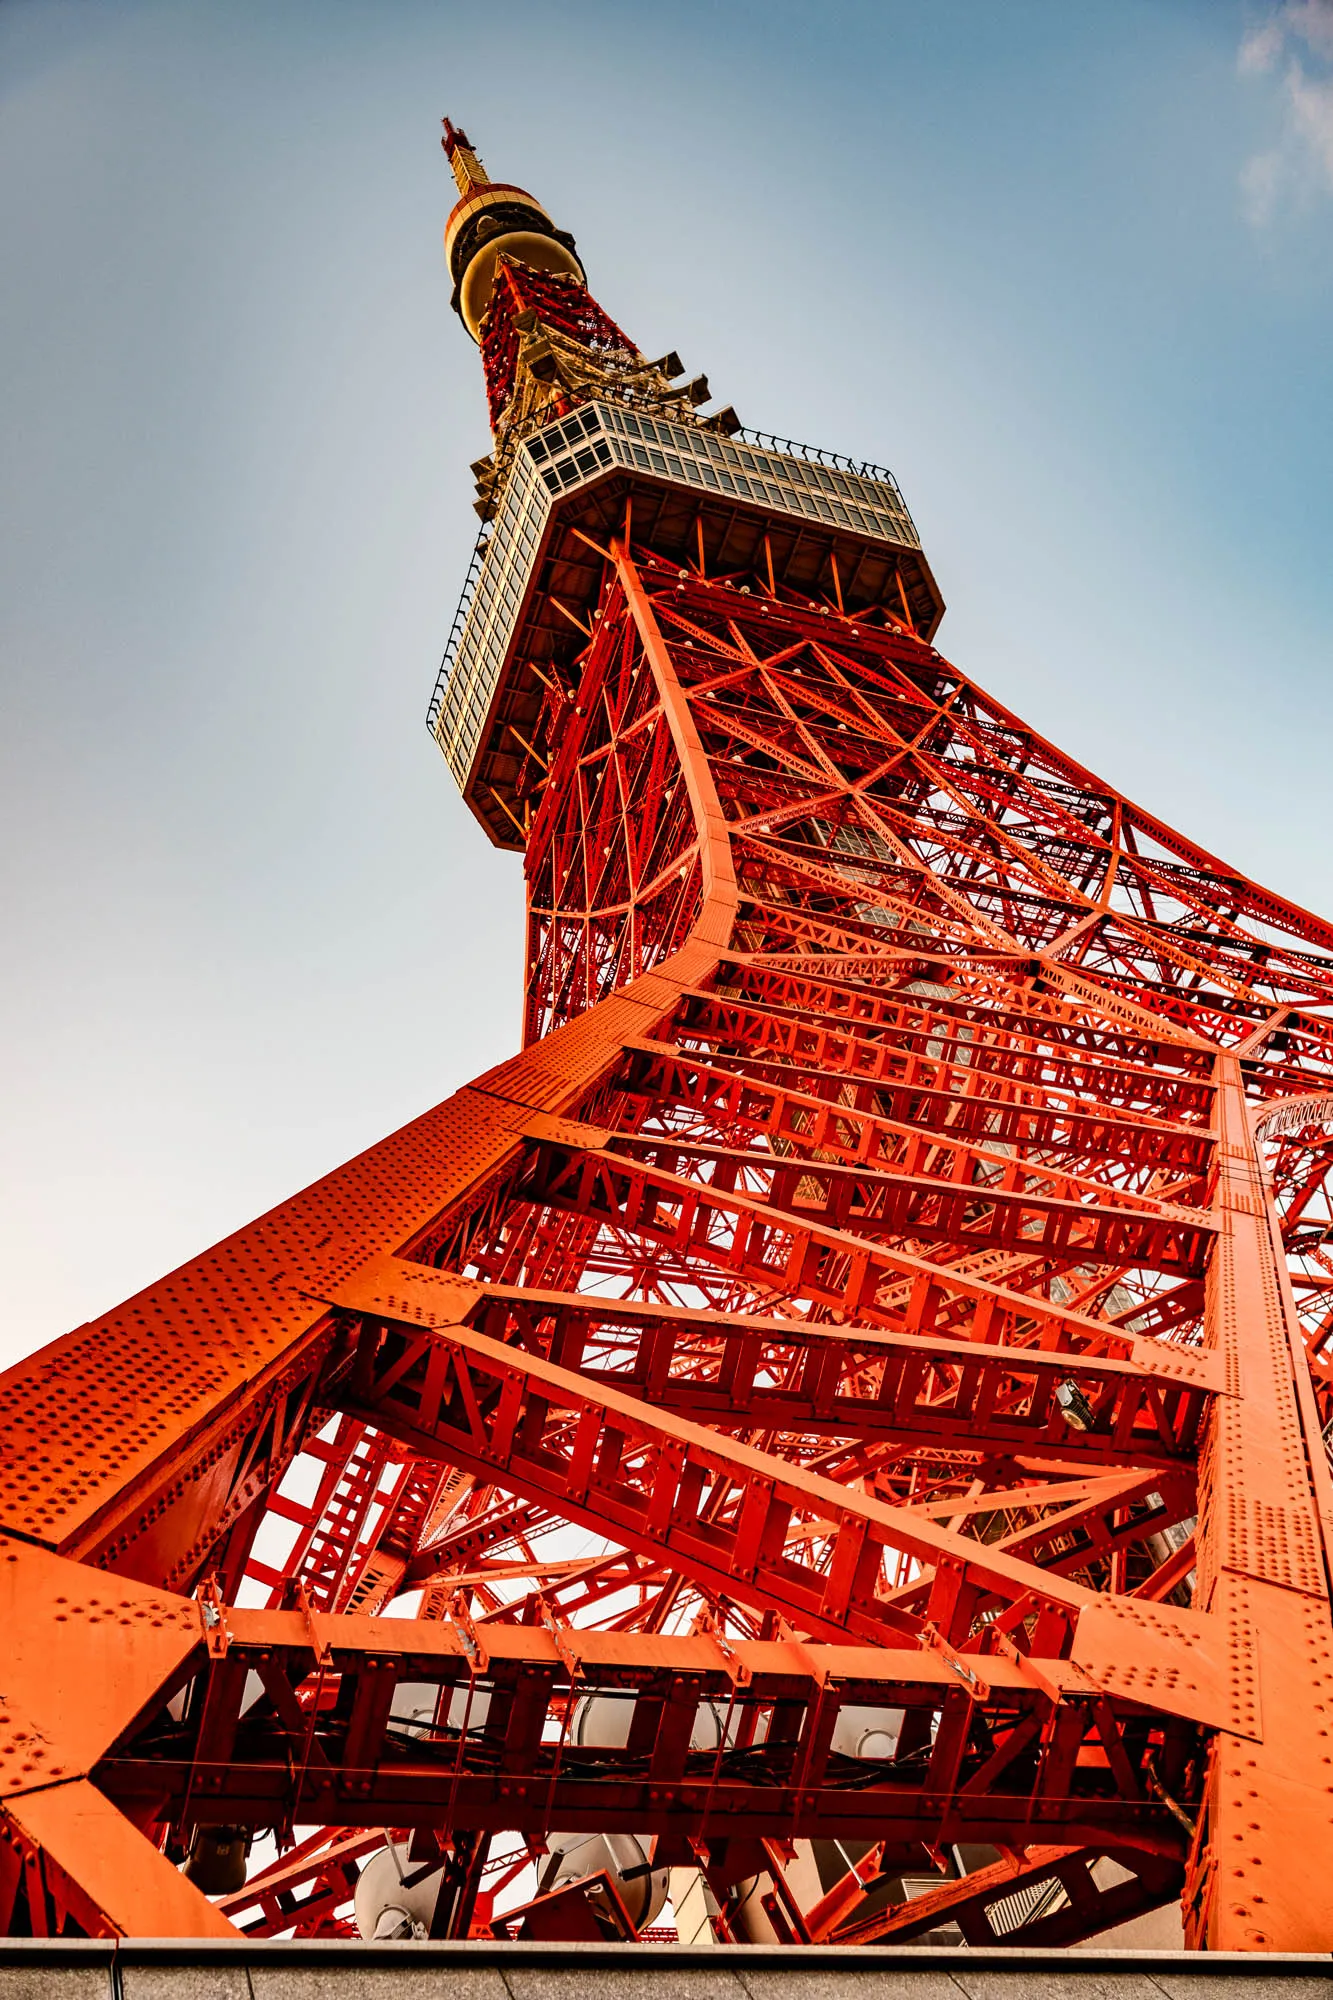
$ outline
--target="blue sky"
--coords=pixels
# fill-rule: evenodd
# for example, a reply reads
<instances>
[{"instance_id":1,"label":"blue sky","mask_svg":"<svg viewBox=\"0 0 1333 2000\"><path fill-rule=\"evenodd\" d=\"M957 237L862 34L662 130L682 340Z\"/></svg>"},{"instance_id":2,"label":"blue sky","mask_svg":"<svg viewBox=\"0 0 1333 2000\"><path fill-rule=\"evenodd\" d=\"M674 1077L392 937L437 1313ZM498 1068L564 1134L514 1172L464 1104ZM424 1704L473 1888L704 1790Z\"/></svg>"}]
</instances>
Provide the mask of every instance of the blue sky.
<instances>
[{"instance_id":1,"label":"blue sky","mask_svg":"<svg viewBox=\"0 0 1333 2000\"><path fill-rule=\"evenodd\" d=\"M578 237L595 292L650 353L674 345L749 422L891 464L902 483L949 603L941 647L1046 733L1233 861L1326 914L1333 912L1329 755L1333 621L1333 0L1246 6L1219 0L678 1L668 12L589 0L461 6L450 0L7 0L0 10L0 676L0 845L7 966L0 992L0 1357L15 1355L103 1308L440 1098L517 1043L522 877L473 826L424 730L424 709L475 531L466 466L487 444L478 364L450 310L439 241L452 190L437 143L443 113L466 125L493 174L528 185Z\"/></svg>"}]
</instances>

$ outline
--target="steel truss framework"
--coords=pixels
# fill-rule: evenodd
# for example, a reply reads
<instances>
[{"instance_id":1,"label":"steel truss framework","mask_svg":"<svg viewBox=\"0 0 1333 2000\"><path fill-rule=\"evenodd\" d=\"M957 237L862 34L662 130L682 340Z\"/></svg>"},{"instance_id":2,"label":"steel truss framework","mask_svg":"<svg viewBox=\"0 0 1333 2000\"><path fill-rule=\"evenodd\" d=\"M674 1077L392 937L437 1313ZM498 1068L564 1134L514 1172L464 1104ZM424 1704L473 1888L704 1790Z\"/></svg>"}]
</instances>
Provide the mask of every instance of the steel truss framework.
<instances>
[{"instance_id":1,"label":"steel truss framework","mask_svg":"<svg viewBox=\"0 0 1333 2000\"><path fill-rule=\"evenodd\" d=\"M527 748L527 1047L416 1122L4 1379L0 1925L40 1934L338 1933L359 1859L396 1828L421 1869L445 1867L435 1929L455 1936L491 1921L501 1832L540 1847L555 1828L651 1835L657 1864L703 1870L725 1938L759 1882L769 1935L902 1942L952 1920L970 1940L1064 1944L1179 1895L1193 1946L1328 1950L1333 1748L1330 1209L1333 929L1234 873L1062 755L950 665L891 605L847 609L835 561L826 593L795 592L762 570L680 561L636 535L632 500L616 533L585 541L596 582ZM224 1904L208 1902L177 1865L205 1827L275 1830L280 1855ZM857 1749L849 1723L878 1716L878 1749Z\"/></svg>"}]
</instances>

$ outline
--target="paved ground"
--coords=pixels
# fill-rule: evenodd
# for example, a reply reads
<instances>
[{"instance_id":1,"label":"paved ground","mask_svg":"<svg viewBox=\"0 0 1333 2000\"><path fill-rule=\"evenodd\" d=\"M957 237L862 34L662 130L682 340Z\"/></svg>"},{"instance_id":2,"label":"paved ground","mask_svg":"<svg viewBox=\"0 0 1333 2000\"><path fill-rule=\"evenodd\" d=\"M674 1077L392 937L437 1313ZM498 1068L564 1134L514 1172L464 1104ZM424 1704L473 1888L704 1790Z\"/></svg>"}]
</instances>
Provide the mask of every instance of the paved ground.
<instances>
[{"instance_id":1,"label":"paved ground","mask_svg":"<svg viewBox=\"0 0 1333 2000\"><path fill-rule=\"evenodd\" d=\"M1076 1953L954 1949L833 1950L814 1948L449 1944L82 1942L0 1940L0 2000L1333 2000L1333 1958L1082 1951Z\"/></svg>"}]
</instances>

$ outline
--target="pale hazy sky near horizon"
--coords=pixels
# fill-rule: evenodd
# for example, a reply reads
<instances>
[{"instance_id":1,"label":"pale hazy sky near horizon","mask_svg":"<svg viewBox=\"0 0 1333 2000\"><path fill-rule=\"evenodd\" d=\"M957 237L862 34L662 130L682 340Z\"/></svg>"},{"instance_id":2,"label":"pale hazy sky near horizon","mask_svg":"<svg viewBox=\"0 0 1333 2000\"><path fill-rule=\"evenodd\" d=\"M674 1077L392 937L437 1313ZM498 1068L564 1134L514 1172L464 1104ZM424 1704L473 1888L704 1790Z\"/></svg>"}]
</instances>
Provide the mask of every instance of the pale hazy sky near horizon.
<instances>
[{"instance_id":1,"label":"pale hazy sky near horizon","mask_svg":"<svg viewBox=\"0 0 1333 2000\"><path fill-rule=\"evenodd\" d=\"M675 346L749 422L893 466L950 605L940 647L1040 729L1231 862L1333 915L1330 642L1333 638L1333 1L923 0L680 0L668 13L602 0L466 5L450 0L8 0L0 9L0 650L5 976L0 993L0 1361L89 1318L430 1105L517 1046L522 876L474 827L424 729L424 710L474 536L467 465L487 444L478 362L449 308L439 237L453 192L437 143L443 113L466 125L494 176L527 184L578 237L594 291L649 352Z\"/></svg>"}]
</instances>

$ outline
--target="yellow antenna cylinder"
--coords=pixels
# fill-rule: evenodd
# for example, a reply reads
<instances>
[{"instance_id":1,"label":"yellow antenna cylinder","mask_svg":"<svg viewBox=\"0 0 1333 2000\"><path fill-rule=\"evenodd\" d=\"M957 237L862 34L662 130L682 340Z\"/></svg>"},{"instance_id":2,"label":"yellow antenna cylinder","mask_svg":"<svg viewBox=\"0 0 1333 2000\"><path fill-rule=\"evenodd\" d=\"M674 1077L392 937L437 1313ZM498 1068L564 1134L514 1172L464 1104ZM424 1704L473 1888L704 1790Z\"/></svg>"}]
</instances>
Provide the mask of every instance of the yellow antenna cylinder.
<instances>
[{"instance_id":1,"label":"yellow antenna cylinder","mask_svg":"<svg viewBox=\"0 0 1333 2000\"><path fill-rule=\"evenodd\" d=\"M461 198L465 200L489 184L489 178L467 136L462 130L453 127L447 117L443 122L442 145L450 164Z\"/></svg>"}]
</instances>

